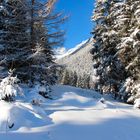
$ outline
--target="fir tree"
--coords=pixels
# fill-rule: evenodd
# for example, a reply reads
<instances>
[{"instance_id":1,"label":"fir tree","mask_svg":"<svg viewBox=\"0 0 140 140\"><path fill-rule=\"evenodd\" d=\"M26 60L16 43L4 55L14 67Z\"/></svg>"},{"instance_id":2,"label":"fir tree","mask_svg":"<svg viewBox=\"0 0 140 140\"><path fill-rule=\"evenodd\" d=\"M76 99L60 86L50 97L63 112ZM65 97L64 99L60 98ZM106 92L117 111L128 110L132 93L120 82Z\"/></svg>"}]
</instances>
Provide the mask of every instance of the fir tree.
<instances>
[{"instance_id":1,"label":"fir tree","mask_svg":"<svg viewBox=\"0 0 140 140\"><path fill-rule=\"evenodd\" d=\"M137 0L129 0L125 1L121 0L115 0L111 1L97 1L96 6L95 13L93 18L96 23L95 29L93 33L96 41L92 50L94 63L94 68L97 69L96 74L99 78L99 79L95 85L99 91L104 92L114 93L115 97L119 96L124 100L132 103L135 99L139 97L139 91L140 87L138 83L139 83L139 68L140 70L139 63L140 57L138 52L139 52L140 45L139 40L140 40L139 33L140 33L139 26L139 17L140 19L139 12L140 2Z\"/></svg>"},{"instance_id":2,"label":"fir tree","mask_svg":"<svg viewBox=\"0 0 140 140\"><path fill-rule=\"evenodd\" d=\"M135 99L140 97L139 92L140 87L139 84L140 79L139 76L140 65L139 67L140 61L140 54L138 53L140 48L140 41L139 37L140 29L139 24L140 26L139 20L140 17L139 14L140 7L139 9L140 3L138 0L133 0L131 1L129 0L125 2L127 6L131 10L129 14L130 18L129 19L129 26L127 26L127 29L125 33L126 35L122 37L121 43L120 44L120 48L121 48L119 52L121 61L122 61L128 74L127 78L122 85L123 85L120 91L122 96L124 100L130 103L133 103Z\"/></svg>"},{"instance_id":3,"label":"fir tree","mask_svg":"<svg viewBox=\"0 0 140 140\"><path fill-rule=\"evenodd\" d=\"M52 47L62 45L64 32L59 29L60 24L66 19L62 17L62 14L53 12L53 8L56 1L54 0L49 0L45 2L41 2L37 0L32 0L31 19L31 44L33 51L33 55L29 58L32 60L31 69L31 77L32 81L39 81L37 82L46 81L47 86L48 85L52 85L56 83L56 73L57 69L55 64L54 59L52 48Z\"/></svg>"},{"instance_id":4,"label":"fir tree","mask_svg":"<svg viewBox=\"0 0 140 140\"><path fill-rule=\"evenodd\" d=\"M13 75L17 75L21 82L34 84L37 83L41 85L43 84L46 88L56 83L56 72L57 70L53 54L52 47L62 45L64 32L59 29L60 25L65 20L61 13L54 13L53 9L55 4L56 0L49 0L45 1L33 0L29 1L21 0L2 0L0 3L0 23L1 21L0 30L1 37L0 40L0 54L1 78L6 77L9 69L15 69Z\"/></svg>"},{"instance_id":5,"label":"fir tree","mask_svg":"<svg viewBox=\"0 0 140 140\"><path fill-rule=\"evenodd\" d=\"M31 51L29 39L29 26L27 16L28 13L26 9L27 3L27 1L23 0L17 0L11 1L13 0L2 0L0 3L3 8L3 10L0 10L1 25L0 32L1 33L0 42L1 47L0 52L0 59L1 63L0 64L3 68L1 72L1 78L7 76L9 68L10 69L17 69L24 63L25 65L25 61L30 54L31 56ZM5 71L4 73L2 72Z\"/></svg>"},{"instance_id":6,"label":"fir tree","mask_svg":"<svg viewBox=\"0 0 140 140\"><path fill-rule=\"evenodd\" d=\"M122 3L119 1L106 1L100 2L102 1L97 1L97 4L93 18L93 19L96 23L96 27L94 32L93 32L96 42L92 51L94 55L93 57L94 63L94 68L97 69L96 75L99 77L98 83L95 84L96 88L100 88L96 90L98 90L103 93L113 93L115 96L117 91L118 92L121 85L120 82L121 81L123 80L125 76L125 72L124 67L120 61L117 54L118 51L117 46L121 39L118 31L115 27L116 23L115 23L117 19L116 14L114 9L116 6L117 5ZM98 14L99 10L101 14Z\"/></svg>"}]
</instances>

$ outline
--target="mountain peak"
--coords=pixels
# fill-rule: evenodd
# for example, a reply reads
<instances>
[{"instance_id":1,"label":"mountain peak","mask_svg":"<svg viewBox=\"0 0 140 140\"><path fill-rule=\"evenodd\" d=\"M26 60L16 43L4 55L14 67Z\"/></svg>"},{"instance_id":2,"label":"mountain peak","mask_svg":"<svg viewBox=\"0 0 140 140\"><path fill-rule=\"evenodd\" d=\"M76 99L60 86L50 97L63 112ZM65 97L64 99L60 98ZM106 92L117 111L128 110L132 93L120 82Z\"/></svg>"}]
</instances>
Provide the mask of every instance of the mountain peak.
<instances>
[{"instance_id":1,"label":"mountain peak","mask_svg":"<svg viewBox=\"0 0 140 140\"><path fill-rule=\"evenodd\" d=\"M81 43L70 49L66 51L66 48L62 47L61 47L54 49L54 51L56 59L60 59L67 56L74 54L84 47L86 46L86 44L92 39L88 39L81 42Z\"/></svg>"}]
</instances>

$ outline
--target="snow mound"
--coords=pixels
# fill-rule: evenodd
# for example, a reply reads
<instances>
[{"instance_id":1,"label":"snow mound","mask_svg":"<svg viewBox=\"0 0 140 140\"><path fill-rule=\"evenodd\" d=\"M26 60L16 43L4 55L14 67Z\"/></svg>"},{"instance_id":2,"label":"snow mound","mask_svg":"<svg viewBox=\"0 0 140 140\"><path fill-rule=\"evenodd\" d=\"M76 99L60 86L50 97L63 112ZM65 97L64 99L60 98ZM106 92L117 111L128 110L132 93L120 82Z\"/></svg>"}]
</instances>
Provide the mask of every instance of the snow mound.
<instances>
[{"instance_id":1,"label":"snow mound","mask_svg":"<svg viewBox=\"0 0 140 140\"><path fill-rule=\"evenodd\" d=\"M0 119L0 131L3 132L13 130L18 130L24 128L30 129L30 128L43 126L46 125L47 122L49 122L49 118L48 120L46 113L40 107L36 106L32 106L31 104L25 103L15 102L17 103L8 103L4 101L0 101L0 107L1 105L0 112L1 112Z\"/></svg>"}]
</instances>

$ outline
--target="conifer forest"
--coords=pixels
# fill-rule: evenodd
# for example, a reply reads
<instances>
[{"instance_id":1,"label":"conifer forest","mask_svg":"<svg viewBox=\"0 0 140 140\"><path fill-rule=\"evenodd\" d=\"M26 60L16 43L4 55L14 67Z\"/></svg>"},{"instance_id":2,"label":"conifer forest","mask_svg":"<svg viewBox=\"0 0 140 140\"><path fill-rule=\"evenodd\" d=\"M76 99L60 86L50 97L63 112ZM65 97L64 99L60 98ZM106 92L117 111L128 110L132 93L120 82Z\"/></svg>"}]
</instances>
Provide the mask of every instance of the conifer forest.
<instances>
[{"instance_id":1,"label":"conifer forest","mask_svg":"<svg viewBox=\"0 0 140 140\"><path fill-rule=\"evenodd\" d=\"M140 0L47 0L0 0L0 140L55 140L134 140L140 140L139 125L140 127L140 33ZM71 45L74 41L78 44L74 46ZM82 40L79 44L77 40Z\"/></svg>"}]
</instances>

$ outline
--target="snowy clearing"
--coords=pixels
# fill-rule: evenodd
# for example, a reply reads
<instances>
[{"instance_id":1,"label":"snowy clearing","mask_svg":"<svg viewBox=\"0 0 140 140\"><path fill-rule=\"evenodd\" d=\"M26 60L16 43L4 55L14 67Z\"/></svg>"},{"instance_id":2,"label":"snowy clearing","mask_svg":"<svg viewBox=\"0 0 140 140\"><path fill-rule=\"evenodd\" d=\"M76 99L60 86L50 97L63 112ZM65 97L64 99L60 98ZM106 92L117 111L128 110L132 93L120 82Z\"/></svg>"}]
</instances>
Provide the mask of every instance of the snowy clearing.
<instances>
[{"instance_id":1,"label":"snowy clearing","mask_svg":"<svg viewBox=\"0 0 140 140\"><path fill-rule=\"evenodd\" d=\"M30 105L30 97L34 96L30 92L30 95L26 93L24 99L18 101L14 103L5 103L4 101L0 101L0 139L3 140L32 140L30 139L39 140L100 140L139 140L140 138L139 128L140 124L140 110L132 108L133 106L117 102L108 97L103 97L99 94L93 91L76 88L68 86L58 86L53 87L53 96L54 100L47 100L47 102L42 101L42 103L40 106Z\"/></svg>"}]
</instances>

